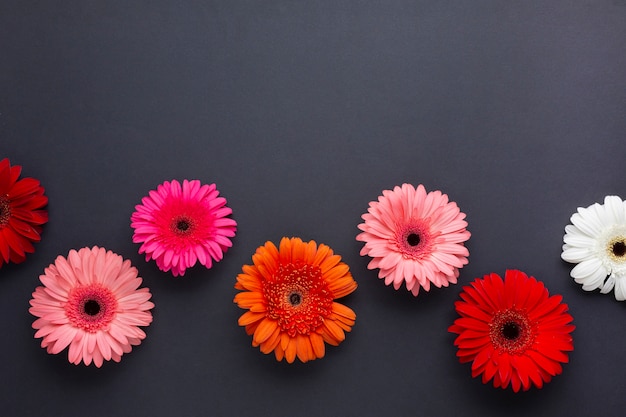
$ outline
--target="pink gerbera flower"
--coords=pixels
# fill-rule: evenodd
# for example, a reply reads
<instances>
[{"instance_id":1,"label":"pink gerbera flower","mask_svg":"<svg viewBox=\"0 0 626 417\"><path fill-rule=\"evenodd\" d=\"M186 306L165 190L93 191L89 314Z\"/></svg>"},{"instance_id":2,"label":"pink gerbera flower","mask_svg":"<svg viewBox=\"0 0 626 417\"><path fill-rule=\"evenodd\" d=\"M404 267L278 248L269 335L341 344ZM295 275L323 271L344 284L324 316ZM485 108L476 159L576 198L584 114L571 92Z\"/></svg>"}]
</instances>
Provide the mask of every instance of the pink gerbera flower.
<instances>
[{"instance_id":1,"label":"pink gerbera flower","mask_svg":"<svg viewBox=\"0 0 626 417\"><path fill-rule=\"evenodd\" d=\"M197 180L183 180L182 187L178 181L164 182L142 199L142 204L135 206L136 210L131 217L131 227L135 229L132 242L142 243L138 253L146 253L146 260L154 259L161 270L166 272L171 270L174 276L183 276L186 269L195 265L198 261L207 268L211 268L214 261L220 261L232 243L229 238L235 236L237 223L232 219L226 217L233 212L226 205L226 198L220 197L215 184L203 185Z\"/></svg>"},{"instance_id":2,"label":"pink gerbera flower","mask_svg":"<svg viewBox=\"0 0 626 417\"><path fill-rule=\"evenodd\" d=\"M147 288L139 288L143 280L137 276L137 269L119 255L96 246L91 249L71 250L67 258L60 256L44 272L39 278L43 285L36 288L32 295L30 313L37 317L32 326L36 329L35 338L42 338L41 346L51 354L57 354L69 346L68 358L71 363L78 364L82 361L87 365L93 363L99 368L105 359L120 362L122 354L131 352L133 346L139 345L146 335L138 326L148 326L152 321L152 315L149 310L155 306L150 300L151 294Z\"/></svg>"},{"instance_id":3,"label":"pink gerbera flower","mask_svg":"<svg viewBox=\"0 0 626 417\"><path fill-rule=\"evenodd\" d=\"M421 286L428 292L431 283L438 287L447 286L451 283L456 283L459 275L459 268L468 263L469 252L463 243L469 239L470 233L466 228L465 214L461 212L456 203L449 201L447 195L437 191L427 193L422 184L416 188L409 184L404 184L391 190L385 190L377 201L370 202L368 212L362 216L364 223L357 225L362 232L355 239L366 243L359 254L374 258L368 264L369 269L379 268L379 278L384 279L386 285L392 284L397 291L404 281L407 289L417 296Z\"/></svg>"}]
</instances>

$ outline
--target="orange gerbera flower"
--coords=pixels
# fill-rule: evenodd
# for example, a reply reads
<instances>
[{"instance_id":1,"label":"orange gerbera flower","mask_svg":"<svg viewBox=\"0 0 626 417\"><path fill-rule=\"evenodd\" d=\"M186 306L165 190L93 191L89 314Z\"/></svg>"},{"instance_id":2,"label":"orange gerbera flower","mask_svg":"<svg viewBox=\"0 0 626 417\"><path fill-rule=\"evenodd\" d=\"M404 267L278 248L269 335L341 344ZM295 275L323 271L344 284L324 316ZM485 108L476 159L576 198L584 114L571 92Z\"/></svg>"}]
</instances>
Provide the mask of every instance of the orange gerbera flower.
<instances>
[{"instance_id":1,"label":"orange gerbera flower","mask_svg":"<svg viewBox=\"0 0 626 417\"><path fill-rule=\"evenodd\" d=\"M259 346L263 353L268 354L273 351L278 362L284 358L291 364L296 357L303 362L323 357L325 353L325 343L336 346L345 339L345 333L350 331L355 322L356 316L353 310L334 301L351 293L358 287L350 272L348 265L342 262L340 256L334 254L331 248L323 244L317 245L315 241L304 242L299 238L282 238L278 248L270 241L257 249L252 258L253 265L243 265L243 272L238 275L235 288L242 291L235 296L234 301L240 307L248 310L238 320L239 325L244 326L247 334L252 336L252 346Z\"/></svg>"}]
</instances>

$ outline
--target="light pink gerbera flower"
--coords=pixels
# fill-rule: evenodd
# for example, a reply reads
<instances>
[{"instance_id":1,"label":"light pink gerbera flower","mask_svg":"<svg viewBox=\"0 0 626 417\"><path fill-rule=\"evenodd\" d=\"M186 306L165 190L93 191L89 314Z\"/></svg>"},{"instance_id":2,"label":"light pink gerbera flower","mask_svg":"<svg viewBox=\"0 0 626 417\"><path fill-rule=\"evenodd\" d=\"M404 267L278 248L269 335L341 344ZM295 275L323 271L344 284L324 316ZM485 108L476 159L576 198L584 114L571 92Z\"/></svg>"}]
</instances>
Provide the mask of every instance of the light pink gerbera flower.
<instances>
[{"instance_id":1,"label":"light pink gerbera flower","mask_svg":"<svg viewBox=\"0 0 626 417\"><path fill-rule=\"evenodd\" d=\"M446 287L451 283L456 283L459 275L459 268L468 263L469 252L463 243L469 239L470 233L466 228L465 214L461 212L456 203L449 201L447 195L437 191L427 192L421 184L416 188L409 184L404 184L391 190L385 190L378 200L369 203L368 213L361 215L364 222L357 226L362 232L355 239L366 243L359 254L374 258L368 264L369 269L379 268L379 278L384 279L386 285L392 284L397 291L404 281L407 289L417 296L421 287L429 291L431 283L438 287Z\"/></svg>"},{"instance_id":2,"label":"light pink gerbera flower","mask_svg":"<svg viewBox=\"0 0 626 417\"><path fill-rule=\"evenodd\" d=\"M195 265L198 261L207 268L211 268L214 261L220 261L232 243L229 238L235 236L237 223L233 219L225 217L232 213L225 198L220 197L215 184L203 185L197 180L184 180L182 186L176 179L170 182L166 181L142 199L142 204L135 207L136 211L131 215L131 227L134 228L133 242L142 244L138 253L145 253L147 261L154 259L161 270L166 272L171 270L174 276L183 276L186 269Z\"/></svg>"},{"instance_id":3,"label":"light pink gerbera flower","mask_svg":"<svg viewBox=\"0 0 626 417\"><path fill-rule=\"evenodd\" d=\"M123 354L131 351L133 346L139 345L146 335L138 326L148 326L152 321L152 315L149 310L154 308L148 288L139 288L143 280L137 276L137 269L131 266L131 262L110 251L95 246L91 249L71 250L67 258L60 256L44 272L39 278L43 285L36 288L32 295L30 313L37 317L32 326L36 331L35 338L42 338L41 346L51 354L58 354L69 345L68 360L77 365L82 361L87 365L94 363L96 367L102 366L104 360L120 361Z\"/></svg>"}]
</instances>

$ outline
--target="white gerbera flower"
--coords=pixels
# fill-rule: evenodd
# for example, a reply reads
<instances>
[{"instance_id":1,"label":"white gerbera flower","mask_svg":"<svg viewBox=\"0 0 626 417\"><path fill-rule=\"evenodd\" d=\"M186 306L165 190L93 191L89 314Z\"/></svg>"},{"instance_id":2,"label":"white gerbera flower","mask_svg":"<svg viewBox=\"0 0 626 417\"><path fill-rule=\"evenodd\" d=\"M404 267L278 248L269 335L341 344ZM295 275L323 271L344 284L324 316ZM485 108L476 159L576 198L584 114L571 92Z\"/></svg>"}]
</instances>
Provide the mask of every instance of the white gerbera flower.
<instances>
[{"instance_id":1,"label":"white gerbera flower","mask_svg":"<svg viewBox=\"0 0 626 417\"><path fill-rule=\"evenodd\" d=\"M583 290L590 291L598 289L605 294L614 289L615 298L620 301L626 300L626 202L617 196L606 196L603 204L595 203L586 208L578 208L571 218L571 224L565 227L563 251L561 255L562 259L568 262L578 264L572 270L570 274L578 284L582 284Z\"/></svg>"}]
</instances>

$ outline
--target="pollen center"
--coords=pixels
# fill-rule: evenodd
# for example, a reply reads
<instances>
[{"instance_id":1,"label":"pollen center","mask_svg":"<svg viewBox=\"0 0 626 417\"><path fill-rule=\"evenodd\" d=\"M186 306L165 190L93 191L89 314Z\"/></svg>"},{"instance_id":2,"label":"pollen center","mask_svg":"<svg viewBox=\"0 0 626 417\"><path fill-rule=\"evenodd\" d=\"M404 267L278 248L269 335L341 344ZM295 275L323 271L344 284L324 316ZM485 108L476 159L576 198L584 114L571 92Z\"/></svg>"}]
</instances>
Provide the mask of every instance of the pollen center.
<instances>
[{"instance_id":1,"label":"pollen center","mask_svg":"<svg viewBox=\"0 0 626 417\"><path fill-rule=\"evenodd\" d=\"M610 241L607 246L607 252L610 258L615 262L626 262L626 237L621 236L617 236Z\"/></svg>"},{"instance_id":2,"label":"pollen center","mask_svg":"<svg viewBox=\"0 0 626 417\"><path fill-rule=\"evenodd\" d=\"M517 324L516 322L508 322L503 325L501 330L502 334L502 336L508 340L513 340L517 339L520 335L520 329Z\"/></svg>"},{"instance_id":3,"label":"pollen center","mask_svg":"<svg viewBox=\"0 0 626 417\"><path fill-rule=\"evenodd\" d=\"M301 295L299 293L295 292L294 292L289 295L289 301L292 306L298 306L302 301Z\"/></svg>"},{"instance_id":4,"label":"pollen center","mask_svg":"<svg viewBox=\"0 0 626 417\"><path fill-rule=\"evenodd\" d=\"M11 214L11 208L9 202L8 195L6 196L0 196L0 228L4 227L9 221Z\"/></svg>"},{"instance_id":5,"label":"pollen center","mask_svg":"<svg viewBox=\"0 0 626 417\"><path fill-rule=\"evenodd\" d=\"M495 314L493 319L490 324L490 338L492 343L497 350L513 354L525 352L531 346L535 339L536 335L536 330L525 313L514 309L509 309Z\"/></svg>"},{"instance_id":6,"label":"pollen center","mask_svg":"<svg viewBox=\"0 0 626 417\"><path fill-rule=\"evenodd\" d=\"M322 325L326 317L330 315L332 311L333 296L326 283L319 267L300 263L295 264L289 263L280 265L272 277L263 283L263 294L267 304L268 317L274 319L282 330L292 337L301 334L308 335Z\"/></svg>"},{"instance_id":7,"label":"pollen center","mask_svg":"<svg viewBox=\"0 0 626 417\"><path fill-rule=\"evenodd\" d=\"M415 219L405 224L397 226L395 236L395 244L398 250L406 258L418 260L430 254L432 250L433 240L427 223L421 219Z\"/></svg>"},{"instance_id":8,"label":"pollen center","mask_svg":"<svg viewBox=\"0 0 626 417\"><path fill-rule=\"evenodd\" d=\"M178 216L172 220L171 229L175 234L180 235L187 235L193 231L194 223L193 219L186 216Z\"/></svg>"},{"instance_id":9,"label":"pollen center","mask_svg":"<svg viewBox=\"0 0 626 417\"><path fill-rule=\"evenodd\" d=\"M80 328L89 333L94 333L101 329L106 328L115 316L118 304L117 300L111 290L99 284L92 284L87 286L74 288L69 294L67 303L65 305L65 312L70 323L74 326Z\"/></svg>"},{"instance_id":10,"label":"pollen center","mask_svg":"<svg viewBox=\"0 0 626 417\"><path fill-rule=\"evenodd\" d=\"M84 312L89 315L93 316L97 315L100 311L100 304L95 300L87 300L84 305Z\"/></svg>"},{"instance_id":11,"label":"pollen center","mask_svg":"<svg viewBox=\"0 0 626 417\"><path fill-rule=\"evenodd\" d=\"M421 240L419 235L414 233L410 233L407 237L407 243L411 246L416 246L420 243L420 239Z\"/></svg>"}]
</instances>

